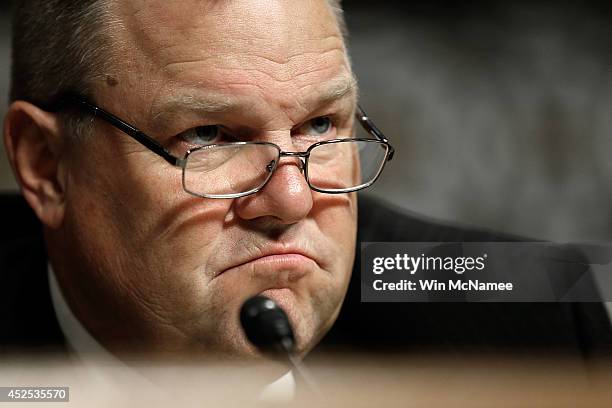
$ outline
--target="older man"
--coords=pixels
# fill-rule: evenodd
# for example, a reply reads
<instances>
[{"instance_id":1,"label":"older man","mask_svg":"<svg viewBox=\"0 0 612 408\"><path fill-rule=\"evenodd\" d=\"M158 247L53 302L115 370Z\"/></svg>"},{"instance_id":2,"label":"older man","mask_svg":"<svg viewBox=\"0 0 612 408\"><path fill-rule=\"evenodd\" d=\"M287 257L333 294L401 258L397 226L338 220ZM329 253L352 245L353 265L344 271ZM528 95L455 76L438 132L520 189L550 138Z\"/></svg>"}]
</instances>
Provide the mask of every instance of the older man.
<instances>
[{"instance_id":1,"label":"older man","mask_svg":"<svg viewBox=\"0 0 612 408\"><path fill-rule=\"evenodd\" d=\"M24 0L17 7L14 28L12 103L4 124L5 145L23 195L44 227L44 241L21 203L11 200L9 237L0 237L2 280L7 295L0 298L3 323L0 345L67 344L71 349L103 349L120 356L133 351L249 357L258 354L239 328L238 309L247 298L262 293L276 300L287 312L296 333L298 353L305 355L335 322L346 293L343 310L325 343L382 350L446 350L459 347L474 350L560 349L581 355L612 343L609 320L600 304L360 304L359 259L354 252L360 241L495 241L516 239L441 225L414 217L361 200L358 227L356 191L373 183L394 150L370 121L357 114L355 84L342 35L339 6L325 0L143 1L95 0L77 2ZM367 140L353 140L353 129L366 129Z\"/></svg>"},{"instance_id":2,"label":"older man","mask_svg":"<svg viewBox=\"0 0 612 408\"><path fill-rule=\"evenodd\" d=\"M373 182L392 153L389 145L370 127L372 141L352 141L356 107L356 87L340 27L338 7L323 0L225 1L25 1L17 5L14 33L14 60L11 105L5 121L5 145L22 193L44 226L52 286L57 281L60 297L85 330L106 349L116 354L136 351L250 356L256 353L239 326L238 314L243 301L257 294L265 294L284 307L293 326L299 355L307 352L321 339L338 315L353 266L357 210L355 192Z\"/></svg>"}]
</instances>

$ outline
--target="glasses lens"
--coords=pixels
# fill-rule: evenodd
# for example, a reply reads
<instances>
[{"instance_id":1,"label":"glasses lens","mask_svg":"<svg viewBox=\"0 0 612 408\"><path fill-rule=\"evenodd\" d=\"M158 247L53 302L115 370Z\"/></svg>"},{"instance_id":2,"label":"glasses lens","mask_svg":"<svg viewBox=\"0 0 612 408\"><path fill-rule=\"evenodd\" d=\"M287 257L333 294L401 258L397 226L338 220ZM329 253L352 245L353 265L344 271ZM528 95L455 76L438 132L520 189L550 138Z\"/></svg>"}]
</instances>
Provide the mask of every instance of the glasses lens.
<instances>
[{"instance_id":1,"label":"glasses lens","mask_svg":"<svg viewBox=\"0 0 612 408\"><path fill-rule=\"evenodd\" d=\"M356 190L367 186L377 178L383 168L388 149L387 145L376 140L361 141L348 139L341 141L323 144L312 149L308 162L308 179L311 186L320 190L331 192L339 192L349 189Z\"/></svg>"},{"instance_id":2,"label":"glasses lens","mask_svg":"<svg viewBox=\"0 0 612 408\"><path fill-rule=\"evenodd\" d=\"M187 157L183 175L183 183L186 191L193 194L213 198L223 198L227 196L249 192L258 188L265 184L276 164L279 156L279 151L276 146L265 144L230 144L205 147L191 152Z\"/></svg>"}]
</instances>

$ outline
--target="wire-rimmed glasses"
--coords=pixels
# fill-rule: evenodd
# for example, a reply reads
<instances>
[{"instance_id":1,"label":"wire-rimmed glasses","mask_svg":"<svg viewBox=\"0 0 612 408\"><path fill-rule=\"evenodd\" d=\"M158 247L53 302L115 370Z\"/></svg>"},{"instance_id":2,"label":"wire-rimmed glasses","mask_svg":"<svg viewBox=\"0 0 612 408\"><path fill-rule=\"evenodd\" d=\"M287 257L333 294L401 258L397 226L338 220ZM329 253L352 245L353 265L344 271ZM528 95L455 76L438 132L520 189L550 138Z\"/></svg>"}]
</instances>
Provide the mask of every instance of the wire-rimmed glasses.
<instances>
[{"instance_id":1,"label":"wire-rimmed glasses","mask_svg":"<svg viewBox=\"0 0 612 408\"><path fill-rule=\"evenodd\" d=\"M206 145L188 150L182 158L176 157L154 139L127 122L80 97L72 96L61 102L69 102L100 118L133 138L174 166L182 168L182 181L184 190L191 195L204 198L236 198L255 193L263 189L278 167L281 157L296 157L299 161L299 166L310 188L318 192L335 194L352 192L366 188L373 184L380 175L387 161L392 159L394 150L385 137L358 106L356 114L359 123L373 138L349 138L326 140L312 144L304 151L283 151L278 145L268 142L251 141L214 144Z\"/></svg>"}]
</instances>

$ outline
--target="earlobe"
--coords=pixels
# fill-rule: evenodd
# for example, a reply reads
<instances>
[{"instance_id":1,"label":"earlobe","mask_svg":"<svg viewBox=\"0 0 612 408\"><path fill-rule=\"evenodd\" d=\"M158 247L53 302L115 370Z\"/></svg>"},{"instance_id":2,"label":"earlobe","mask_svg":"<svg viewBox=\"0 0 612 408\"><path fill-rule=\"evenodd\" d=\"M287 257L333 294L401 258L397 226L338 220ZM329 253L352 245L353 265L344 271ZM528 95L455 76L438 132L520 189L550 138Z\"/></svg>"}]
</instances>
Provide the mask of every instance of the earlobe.
<instances>
[{"instance_id":1,"label":"earlobe","mask_svg":"<svg viewBox=\"0 0 612 408\"><path fill-rule=\"evenodd\" d=\"M57 115L44 111L32 104L22 101L17 101L12 103L5 118L4 129L4 141L7 154L14 173L23 195L26 200L43 223L50 228L58 228L63 222L65 203L65 187L64 176L61 170L64 145Z\"/></svg>"}]
</instances>

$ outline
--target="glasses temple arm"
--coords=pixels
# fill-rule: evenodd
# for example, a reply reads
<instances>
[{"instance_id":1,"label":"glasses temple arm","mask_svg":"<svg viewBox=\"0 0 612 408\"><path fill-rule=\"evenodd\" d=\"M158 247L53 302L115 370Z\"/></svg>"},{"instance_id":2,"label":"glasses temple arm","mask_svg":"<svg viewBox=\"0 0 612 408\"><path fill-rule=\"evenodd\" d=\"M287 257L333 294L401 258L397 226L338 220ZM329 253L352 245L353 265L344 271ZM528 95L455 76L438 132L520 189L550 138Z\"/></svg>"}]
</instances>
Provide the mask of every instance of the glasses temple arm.
<instances>
[{"instance_id":1,"label":"glasses temple arm","mask_svg":"<svg viewBox=\"0 0 612 408\"><path fill-rule=\"evenodd\" d=\"M90 103L86 100L80 97L72 95L68 95L60 99L61 103L55 104L55 109L50 109L50 111L58 111L63 106L69 104L78 107L91 114L94 118L98 117L122 131L161 157L173 166L181 166L183 160L173 155L154 139L135 127L129 124L112 114Z\"/></svg>"},{"instance_id":2,"label":"glasses temple arm","mask_svg":"<svg viewBox=\"0 0 612 408\"><path fill-rule=\"evenodd\" d=\"M391 144L390 144L388 139L382 132L367 115L366 113L360 105L357 105L357 110L356 114L357 118L363 127L370 133L380 140L386 143L389 147L389 151L387 160L390 161L393 157L395 150Z\"/></svg>"}]
</instances>

